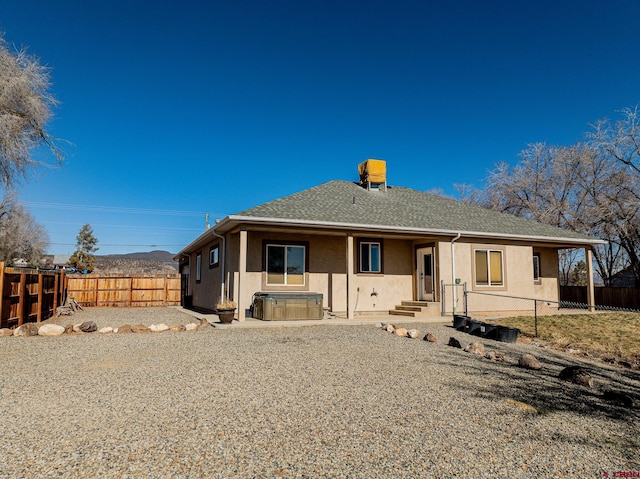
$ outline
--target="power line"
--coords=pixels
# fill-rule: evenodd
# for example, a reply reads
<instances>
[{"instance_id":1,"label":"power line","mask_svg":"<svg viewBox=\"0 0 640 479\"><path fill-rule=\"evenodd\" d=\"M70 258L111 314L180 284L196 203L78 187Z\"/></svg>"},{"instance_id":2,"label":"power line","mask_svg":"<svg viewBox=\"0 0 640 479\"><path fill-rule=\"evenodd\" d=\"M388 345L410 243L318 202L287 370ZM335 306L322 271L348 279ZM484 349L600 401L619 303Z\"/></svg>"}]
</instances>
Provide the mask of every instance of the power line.
<instances>
[{"instance_id":1,"label":"power line","mask_svg":"<svg viewBox=\"0 0 640 479\"><path fill-rule=\"evenodd\" d=\"M145 208L135 208L127 207L105 206L79 205L58 203L38 202L28 202L23 202L24 205L36 208L45 208L69 210L94 211L108 213L120 213L139 214L169 216L178 216L195 217L204 216L207 212L176 210L168 210ZM209 216L218 217L222 217L227 216L222 214L212 214Z\"/></svg>"},{"instance_id":2,"label":"power line","mask_svg":"<svg viewBox=\"0 0 640 479\"><path fill-rule=\"evenodd\" d=\"M165 230L188 231L202 231L204 228L190 228L172 227L158 226L136 225L108 224L99 224L91 223L91 227L107 227L111 228L113 227L133 229L144 229L145 231L152 230ZM64 222L48 221L47 224L50 225L56 224L57 225L62 225L81 226L84 224L81 222Z\"/></svg>"}]
</instances>

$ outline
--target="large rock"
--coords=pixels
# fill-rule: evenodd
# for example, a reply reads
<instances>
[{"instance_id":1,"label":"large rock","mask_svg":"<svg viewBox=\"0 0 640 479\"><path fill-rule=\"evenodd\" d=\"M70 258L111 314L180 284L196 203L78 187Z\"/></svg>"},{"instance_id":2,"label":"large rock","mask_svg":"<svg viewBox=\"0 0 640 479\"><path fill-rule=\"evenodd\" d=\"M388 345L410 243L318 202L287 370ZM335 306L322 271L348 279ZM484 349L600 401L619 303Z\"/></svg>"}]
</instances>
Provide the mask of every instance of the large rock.
<instances>
[{"instance_id":1,"label":"large rock","mask_svg":"<svg viewBox=\"0 0 640 479\"><path fill-rule=\"evenodd\" d=\"M603 392L603 399L613 403L617 405L629 408L634 408L634 402L633 398L629 395L625 393L617 391L610 390Z\"/></svg>"},{"instance_id":2,"label":"large rock","mask_svg":"<svg viewBox=\"0 0 640 479\"><path fill-rule=\"evenodd\" d=\"M407 337L414 339L418 337L420 333L420 331L416 329L411 329L407 331Z\"/></svg>"},{"instance_id":3,"label":"large rock","mask_svg":"<svg viewBox=\"0 0 640 479\"><path fill-rule=\"evenodd\" d=\"M536 357L531 354L526 353L521 356L519 360L518 365L523 368L534 370L538 370L542 369L542 365Z\"/></svg>"},{"instance_id":4,"label":"large rock","mask_svg":"<svg viewBox=\"0 0 640 479\"><path fill-rule=\"evenodd\" d=\"M159 323L161 324L153 324L149 326L149 329L153 332L162 332L167 331L169 330L169 326L163 323Z\"/></svg>"},{"instance_id":5,"label":"large rock","mask_svg":"<svg viewBox=\"0 0 640 479\"><path fill-rule=\"evenodd\" d=\"M8 328L1 328L0 331L0 337L7 336L12 336L14 331Z\"/></svg>"},{"instance_id":6,"label":"large rock","mask_svg":"<svg viewBox=\"0 0 640 479\"><path fill-rule=\"evenodd\" d=\"M201 318L200 320L200 324L198 325L198 329L208 329L211 327L213 327L208 321L206 318Z\"/></svg>"},{"instance_id":7,"label":"large rock","mask_svg":"<svg viewBox=\"0 0 640 479\"><path fill-rule=\"evenodd\" d=\"M16 328L13 332L13 336L20 336L25 337L34 336L38 335L38 327L35 323L29 322L31 323L26 323Z\"/></svg>"},{"instance_id":8,"label":"large rock","mask_svg":"<svg viewBox=\"0 0 640 479\"><path fill-rule=\"evenodd\" d=\"M385 328L386 330L387 331L392 333L394 332L396 328L395 325L391 324L387 324Z\"/></svg>"},{"instance_id":9,"label":"large rock","mask_svg":"<svg viewBox=\"0 0 640 479\"><path fill-rule=\"evenodd\" d=\"M132 326L128 324L124 324L115 329L114 330L115 333L124 333L122 334L133 333Z\"/></svg>"},{"instance_id":10,"label":"large rock","mask_svg":"<svg viewBox=\"0 0 640 479\"><path fill-rule=\"evenodd\" d=\"M483 344L479 342L474 342L472 343L471 343L466 347L464 349L465 352L476 354L482 356L483 356L485 352Z\"/></svg>"},{"instance_id":11,"label":"large rock","mask_svg":"<svg viewBox=\"0 0 640 479\"><path fill-rule=\"evenodd\" d=\"M45 324L40 327L38 331L38 335L43 336L58 336L64 334L65 330L63 326L55 324Z\"/></svg>"},{"instance_id":12,"label":"large rock","mask_svg":"<svg viewBox=\"0 0 640 479\"><path fill-rule=\"evenodd\" d=\"M403 337L406 337L408 332L407 329L403 328L396 328L394 332L395 335Z\"/></svg>"},{"instance_id":13,"label":"large rock","mask_svg":"<svg viewBox=\"0 0 640 479\"><path fill-rule=\"evenodd\" d=\"M65 328L65 334L72 334L74 331L74 325L72 324L68 324Z\"/></svg>"},{"instance_id":14,"label":"large rock","mask_svg":"<svg viewBox=\"0 0 640 479\"><path fill-rule=\"evenodd\" d=\"M86 333L94 332L98 330L97 324L93 321L85 321L79 325L79 330Z\"/></svg>"},{"instance_id":15,"label":"large rock","mask_svg":"<svg viewBox=\"0 0 640 479\"><path fill-rule=\"evenodd\" d=\"M455 338L454 337L450 337L448 344L448 346L450 346L461 349L462 347L461 343Z\"/></svg>"},{"instance_id":16,"label":"large rock","mask_svg":"<svg viewBox=\"0 0 640 479\"><path fill-rule=\"evenodd\" d=\"M198 325L195 323L189 323L185 325L185 330L188 331L192 331L197 329Z\"/></svg>"},{"instance_id":17,"label":"large rock","mask_svg":"<svg viewBox=\"0 0 640 479\"><path fill-rule=\"evenodd\" d=\"M147 326L140 324L136 324L131 327L133 333L146 333L151 332L151 328L150 330Z\"/></svg>"},{"instance_id":18,"label":"large rock","mask_svg":"<svg viewBox=\"0 0 640 479\"><path fill-rule=\"evenodd\" d=\"M500 362L504 362L505 358L503 354L499 352L494 350L495 351L490 351L486 353L485 353L484 357L492 361Z\"/></svg>"},{"instance_id":19,"label":"large rock","mask_svg":"<svg viewBox=\"0 0 640 479\"><path fill-rule=\"evenodd\" d=\"M100 328L98 331L98 333L107 334L105 333L110 333L114 332L114 328L113 328L109 326L105 326L107 327Z\"/></svg>"},{"instance_id":20,"label":"large rock","mask_svg":"<svg viewBox=\"0 0 640 479\"><path fill-rule=\"evenodd\" d=\"M437 338L431 333L426 333L423 339L424 341L433 342L437 342Z\"/></svg>"},{"instance_id":21,"label":"large rock","mask_svg":"<svg viewBox=\"0 0 640 479\"><path fill-rule=\"evenodd\" d=\"M566 380L574 383L580 385L590 388L594 386L594 382L591 376L587 370L579 366L570 366L565 368L561 371L559 375L560 379Z\"/></svg>"},{"instance_id":22,"label":"large rock","mask_svg":"<svg viewBox=\"0 0 640 479\"><path fill-rule=\"evenodd\" d=\"M186 330L185 326L182 324L174 324L169 327L169 331L176 332L181 332Z\"/></svg>"}]
</instances>

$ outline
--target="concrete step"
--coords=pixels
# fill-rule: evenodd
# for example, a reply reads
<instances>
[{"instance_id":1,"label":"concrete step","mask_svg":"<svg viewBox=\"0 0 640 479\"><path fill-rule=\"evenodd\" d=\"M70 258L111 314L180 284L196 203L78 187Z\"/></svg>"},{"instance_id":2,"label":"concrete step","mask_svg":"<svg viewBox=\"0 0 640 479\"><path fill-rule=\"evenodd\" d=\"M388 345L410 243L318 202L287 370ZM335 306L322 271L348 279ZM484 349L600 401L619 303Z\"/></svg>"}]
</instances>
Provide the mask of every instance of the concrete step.
<instances>
[{"instance_id":1,"label":"concrete step","mask_svg":"<svg viewBox=\"0 0 640 479\"><path fill-rule=\"evenodd\" d=\"M411 317L426 317L438 315L440 314L440 303L423 301L407 301L403 300L400 305L396 305L394 310L390 310L389 313L391 315Z\"/></svg>"},{"instance_id":2,"label":"concrete step","mask_svg":"<svg viewBox=\"0 0 640 479\"><path fill-rule=\"evenodd\" d=\"M398 316L413 317L417 317L416 312L414 311L409 311L399 310L395 309L397 310L390 310L388 314Z\"/></svg>"}]
</instances>

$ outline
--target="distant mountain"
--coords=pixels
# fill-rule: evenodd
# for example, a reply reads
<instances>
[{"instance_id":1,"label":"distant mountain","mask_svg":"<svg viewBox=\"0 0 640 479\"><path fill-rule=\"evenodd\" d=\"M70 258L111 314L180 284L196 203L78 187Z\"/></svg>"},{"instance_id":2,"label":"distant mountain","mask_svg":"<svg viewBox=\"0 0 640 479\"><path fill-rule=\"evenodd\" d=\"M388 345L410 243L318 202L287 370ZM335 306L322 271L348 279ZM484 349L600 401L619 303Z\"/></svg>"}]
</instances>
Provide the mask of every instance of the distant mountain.
<instances>
[{"instance_id":1,"label":"distant mountain","mask_svg":"<svg viewBox=\"0 0 640 479\"><path fill-rule=\"evenodd\" d=\"M96 266L93 272L97 274L132 275L169 275L178 273L178 262L173 260L174 254L163 250L155 250L148 252L140 252L124 254L100 255L96 255ZM46 264L52 266L55 264L65 264L70 256L48 255L44 257Z\"/></svg>"},{"instance_id":2,"label":"distant mountain","mask_svg":"<svg viewBox=\"0 0 640 479\"><path fill-rule=\"evenodd\" d=\"M156 250L148 252L137 252L133 253L123 254L101 255L104 257L115 258L144 259L150 259L168 263L175 263L173 259L174 254L164 250Z\"/></svg>"},{"instance_id":3,"label":"distant mountain","mask_svg":"<svg viewBox=\"0 0 640 479\"><path fill-rule=\"evenodd\" d=\"M140 252L124 254L102 255L96 255L97 264L94 273L99 274L149 275L165 275L178 273L178 263L172 259L174 255L168 251L158 250L148 252Z\"/></svg>"}]
</instances>

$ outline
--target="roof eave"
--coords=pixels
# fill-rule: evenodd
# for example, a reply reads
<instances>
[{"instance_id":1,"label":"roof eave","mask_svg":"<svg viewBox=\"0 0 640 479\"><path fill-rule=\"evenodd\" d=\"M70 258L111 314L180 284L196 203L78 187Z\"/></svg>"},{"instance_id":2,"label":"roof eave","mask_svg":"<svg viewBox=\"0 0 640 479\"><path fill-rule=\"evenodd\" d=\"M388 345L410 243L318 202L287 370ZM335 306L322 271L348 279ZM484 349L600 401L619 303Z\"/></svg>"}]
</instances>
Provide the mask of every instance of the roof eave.
<instances>
[{"instance_id":1,"label":"roof eave","mask_svg":"<svg viewBox=\"0 0 640 479\"><path fill-rule=\"evenodd\" d=\"M414 233L447 236L454 236L459 233L463 236L516 240L524 240L549 243L555 243L573 245L587 245L606 244L606 241L592 238L575 238L512 234L503 234L473 231L457 230L447 230L428 228L402 227L387 225L366 225L350 223L319 221L310 222L306 220L265 217L258 217L238 215L230 215L216 225L216 229L223 229L227 230L240 223L268 224L275 226L293 226L360 231L379 231L393 233Z\"/></svg>"}]
</instances>

